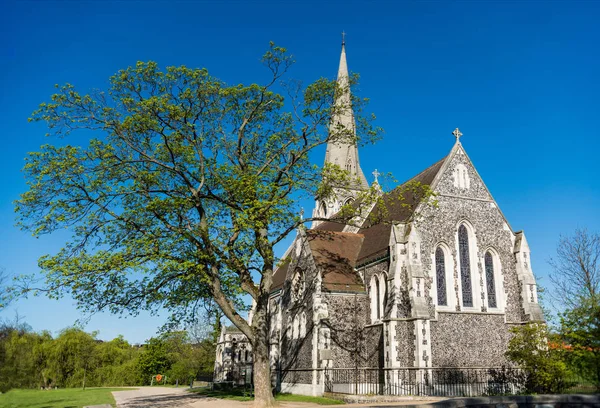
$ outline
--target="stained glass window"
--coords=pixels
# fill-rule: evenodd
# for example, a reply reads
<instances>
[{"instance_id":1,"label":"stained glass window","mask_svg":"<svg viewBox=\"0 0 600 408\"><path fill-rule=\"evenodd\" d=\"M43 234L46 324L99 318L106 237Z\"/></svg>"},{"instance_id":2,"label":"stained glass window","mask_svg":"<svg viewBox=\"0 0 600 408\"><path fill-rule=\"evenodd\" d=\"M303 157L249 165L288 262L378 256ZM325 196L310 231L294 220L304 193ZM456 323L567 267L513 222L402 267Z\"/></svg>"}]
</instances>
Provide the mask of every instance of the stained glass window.
<instances>
[{"instance_id":1,"label":"stained glass window","mask_svg":"<svg viewBox=\"0 0 600 408\"><path fill-rule=\"evenodd\" d=\"M445 262L444 251L438 247L435 254L436 273L437 285L437 297L438 305L447 306L446 280L445 271Z\"/></svg>"},{"instance_id":2,"label":"stained glass window","mask_svg":"<svg viewBox=\"0 0 600 408\"><path fill-rule=\"evenodd\" d=\"M471 278L468 233L465 225L460 225L458 232L459 246L460 266L461 272L462 294L463 306L468 307L473 307L473 302Z\"/></svg>"},{"instance_id":3,"label":"stained glass window","mask_svg":"<svg viewBox=\"0 0 600 408\"><path fill-rule=\"evenodd\" d=\"M497 301L495 288L494 271L493 259L491 254L488 251L485 255L485 263L486 277L488 297L488 306L491 308L497 308Z\"/></svg>"},{"instance_id":4,"label":"stained glass window","mask_svg":"<svg viewBox=\"0 0 600 408\"><path fill-rule=\"evenodd\" d=\"M377 277L375 277L375 288L376 292L375 296L376 302L376 316L379 321L381 315L380 312L380 294L379 281Z\"/></svg>"}]
</instances>

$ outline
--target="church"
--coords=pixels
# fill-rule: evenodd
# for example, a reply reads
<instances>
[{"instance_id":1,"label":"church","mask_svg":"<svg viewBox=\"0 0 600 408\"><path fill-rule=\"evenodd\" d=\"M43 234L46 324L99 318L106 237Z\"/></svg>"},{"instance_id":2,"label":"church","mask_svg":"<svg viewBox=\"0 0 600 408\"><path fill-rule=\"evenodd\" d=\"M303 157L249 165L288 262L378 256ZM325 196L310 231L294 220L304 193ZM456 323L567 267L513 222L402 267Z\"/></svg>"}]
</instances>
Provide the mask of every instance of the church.
<instances>
[{"instance_id":1,"label":"church","mask_svg":"<svg viewBox=\"0 0 600 408\"><path fill-rule=\"evenodd\" d=\"M455 142L445 157L432 163L390 193L381 191L377 178L369 185L360 165L358 147L351 143L329 143L324 161L345 168L357 181L351 185L335 189L329 198L316 201L313 216L324 220L313 222L310 229L300 229L275 273L269 305L270 327L270 355L276 389L281 391L309 395L322 395L326 392L378 394L416 394L428 392L410 387L420 384L430 385L430 395L435 395L436 373L442 370L466 373L499 368L509 364L504 355L513 327L529 322L544 320L537 296L537 287L530 261L530 250L524 232L513 230L478 173L460 140L461 133L458 128L453 131ZM217 346L216 381L232 379L232 374L243 372L251 361L244 335L234 329L224 328ZM386 210L382 221L370 226L370 212L381 210L373 206L365 211L358 222L348 225L330 220L344 205L352 204L361 192L374 187L379 191ZM355 131L354 117L351 109L333 117L331 123ZM337 80L342 86L349 81L345 47L343 42ZM410 186L427 186L433 195L429 199L417 200ZM349 90L339 97L351 101ZM245 345L241 353L234 350L241 344Z\"/></svg>"}]
</instances>

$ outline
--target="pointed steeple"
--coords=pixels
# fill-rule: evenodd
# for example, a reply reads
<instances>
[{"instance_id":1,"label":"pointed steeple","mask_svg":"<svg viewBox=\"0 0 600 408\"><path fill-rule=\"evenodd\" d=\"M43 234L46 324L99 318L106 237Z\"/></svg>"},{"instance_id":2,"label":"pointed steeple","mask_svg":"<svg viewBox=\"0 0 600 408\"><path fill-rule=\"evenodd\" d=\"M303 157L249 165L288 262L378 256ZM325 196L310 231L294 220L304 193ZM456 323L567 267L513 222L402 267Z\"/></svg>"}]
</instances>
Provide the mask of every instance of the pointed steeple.
<instances>
[{"instance_id":1,"label":"pointed steeple","mask_svg":"<svg viewBox=\"0 0 600 408\"><path fill-rule=\"evenodd\" d=\"M329 163L337 165L341 168L349 171L351 177L354 182L348 185L334 187L331 195L316 201L312 216L327 218L338 212L343 206L357 198L359 190L367 190L369 185L360 166L357 146L355 142L356 136L356 128L351 101L350 82L346 58L345 41L343 36L341 54L337 80L338 88L341 92L337 95L335 100L336 110L330 121L329 130L330 134L334 132L340 132L341 127L351 133L347 140L329 141L327 145L325 164ZM311 228L318 226L322 221L313 221Z\"/></svg>"},{"instance_id":2,"label":"pointed steeple","mask_svg":"<svg viewBox=\"0 0 600 408\"><path fill-rule=\"evenodd\" d=\"M343 126L347 130L351 131L353 136L356 137L356 128L351 101L350 82L346 57L345 40L343 36L341 54L337 79L338 87L342 92L337 97L335 102L337 109L336 114L331 118L330 127L330 132L339 131L339 126ZM349 171L352 177L358 179L357 184L352 189L368 189L368 184L360 166L357 147L355 143L349 142L329 142L326 151L325 163L337 164L340 167Z\"/></svg>"}]
</instances>

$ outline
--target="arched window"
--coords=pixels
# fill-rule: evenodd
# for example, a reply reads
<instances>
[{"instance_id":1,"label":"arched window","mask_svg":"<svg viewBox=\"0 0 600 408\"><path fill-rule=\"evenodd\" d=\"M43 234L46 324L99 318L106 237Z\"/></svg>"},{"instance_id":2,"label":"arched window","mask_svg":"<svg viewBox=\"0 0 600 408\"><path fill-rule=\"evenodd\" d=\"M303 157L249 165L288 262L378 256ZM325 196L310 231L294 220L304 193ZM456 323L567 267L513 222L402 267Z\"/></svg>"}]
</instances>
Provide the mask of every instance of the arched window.
<instances>
[{"instance_id":1,"label":"arched window","mask_svg":"<svg viewBox=\"0 0 600 408\"><path fill-rule=\"evenodd\" d=\"M299 326L300 324L298 315L296 315L293 320L293 336L292 334L293 339L297 339L299 336Z\"/></svg>"},{"instance_id":2,"label":"arched window","mask_svg":"<svg viewBox=\"0 0 600 408\"><path fill-rule=\"evenodd\" d=\"M380 308L381 302L381 297L380 290L379 281L377 277L375 277L375 289L376 295L375 293L376 299L376 317L378 321L381 317L381 306Z\"/></svg>"},{"instance_id":3,"label":"arched window","mask_svg":"<svg viewBox=\"0 0 600 408\"><path fill-rule=\"evenodd\" d=\"M299 336L300 338L304 338L306 335L306 323L307 325L306 318L306 313L304 312L302 312L300 320L300 327Z\"/></svg>"},{"instance_id":4,"label":"arched window","mask_svg":"<svg viewBox=\"0 0 600 408\"><path fill-rule=\"evenodd\" d=\"M382 298L381 311L382 317L385 317L385 309L387 304L388 298L387 282L386 275L382 275L382 279L383 291L382 289L383 294Z\"/></svg>"},{"instance_id":5,"label":"arched window","mask_svg":"<svg viewBox=\"0 0 600 408\"><path fill-rule=\"evenodd\" d=\"M321 205L323 216L327 216L327 205L325 201L324 200L321 204Z\"/></svg>"},{"instance_id":6,"label":"arched window","mask_svg":"<svg viewBox=\"0 0 600 408\"><path fill-rule=\"evenodd\" d=\"M497 301L495 283L494 269L494 265L493 258L489 250L485 255L485 265L486 277L488 300L488 306L491 308L497 308Z\"/></svg>"},{"instance_id":7,"label":"arched window","mask_svg":"<svg viewBox=\"0 0 600 408\"><path fill-rule=\"evenodd\" d=\"M441 247L438 247L435 254L436 275L437 291L437 301L438 305L443 306L447 306L448 304L447 299L446 282L445 259L444 252Z\"/></svg>"},{"instance_id":8,"label":"arched window","mask_svg":"<svg viewBox=\"0 0 600 408\"><path fill-rule=\"evenodd\" d=\"M304 296L305 286L305 279L304 272L301 268L297 267L295 271L294 276L292 282L292 299L295 301L302 300Z\"/></svg>"},{"instance_id":9,"label":"arched window","mask_svg":"<svg viewBox=\"0 0 600 408\"><path fill-rule=\"evenodd\" d=\"M346 170L350 172L352 171L352 161L353 160L349 159L346 164Z\"/></svg>"},{"instance_id":10,"label":"arched window","mask_svg":"<svg viewBox=\"0 0 600 408\"><path fill-rule=\"evenodd\" d=\"M470 265L469 244L468 232L465 226L461 225L458 230L459 252L460 266L461 274L462 294L463 306L468 307L473 307L473 300Z\"/></svg>"}]
</instances>

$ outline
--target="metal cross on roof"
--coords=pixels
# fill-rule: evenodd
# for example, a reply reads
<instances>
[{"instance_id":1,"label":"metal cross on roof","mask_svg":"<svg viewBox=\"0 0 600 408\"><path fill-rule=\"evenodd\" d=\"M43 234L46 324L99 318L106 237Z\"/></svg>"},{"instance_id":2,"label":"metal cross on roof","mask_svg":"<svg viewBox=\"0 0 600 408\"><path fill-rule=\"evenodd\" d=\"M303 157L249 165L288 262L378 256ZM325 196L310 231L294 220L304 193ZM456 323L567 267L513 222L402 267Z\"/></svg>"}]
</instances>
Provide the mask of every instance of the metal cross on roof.
<instances>
[{"instance_id":1,"label":"metal cross on roof","mask_svg":"<svg viewBox=\"0 0 600 408\"><path fill-rule=\"evenodd\" d=\"M381 175L377 170L376 168L373 173L372 171L372 175L374 176L376 184L378 181L378 176Z\"/></svg>"},{"instance_id":2,"label":"metal cross on roof","mask_svg":"<svg viewBox=\"0 0 600 408\"><path fill-rule=\"evenodd\" d=\"M346 34L343 30L342 33L342 45L346 44L345 43L345 36Z\"/></svg>"},{"instance_id":3,"label":"metal cross on roof","mask_svg":"<svg viewBox=\"0 0 600 408\"><path fill-rule=\"evenodd\" d=\"M460 132L459 128L457 128L451 133L456 137L457 141L463 134Z\"/></svg>"}]
</instances>

